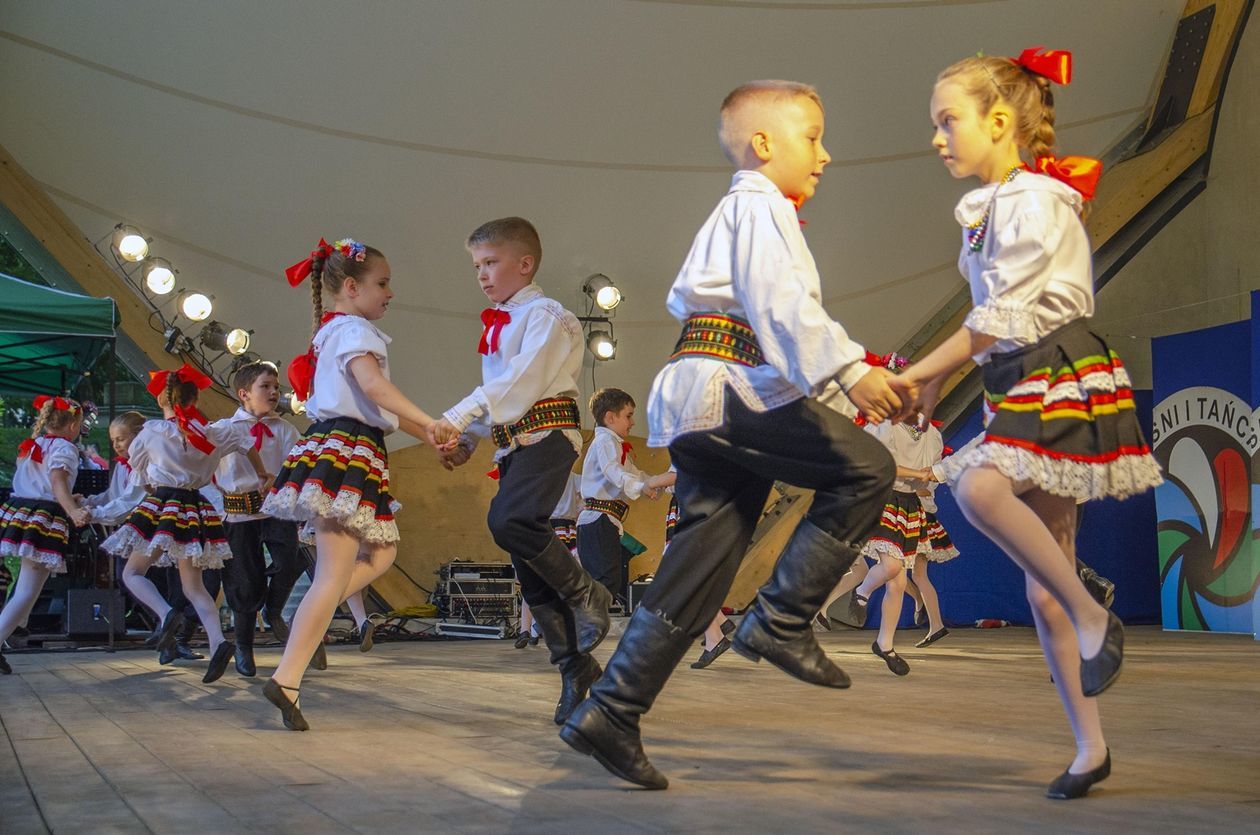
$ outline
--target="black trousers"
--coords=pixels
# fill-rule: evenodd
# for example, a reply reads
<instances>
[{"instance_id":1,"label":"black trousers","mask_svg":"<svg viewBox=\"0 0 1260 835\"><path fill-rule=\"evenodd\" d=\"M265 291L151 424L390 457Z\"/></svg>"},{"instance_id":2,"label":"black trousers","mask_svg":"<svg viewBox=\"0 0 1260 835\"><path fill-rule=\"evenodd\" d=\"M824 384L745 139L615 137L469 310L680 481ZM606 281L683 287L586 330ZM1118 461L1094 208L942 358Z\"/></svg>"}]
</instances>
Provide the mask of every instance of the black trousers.
<instances>
[{"instance_id":1,"label":"black trousers","mask_svg":"<svg viewBox=\"0 0 1260 835\"><path fill-rule=\"evenodd\" d=\"M557 598L556 592L528 565L528 560L536 556L557 539L549 520L564 491L577 453L561 432L553 431L538 443L519 447L499 462L499 490L490 505L487 524L497 545L510 555L524 599L532 606L549 603Z\"/></svg>"},{"instance_id":2,"label":"black trousers","mask_svg":"<svg viewBox=\"0 0 1260 835\"><path fill-rule=\"evenodd\" d=\"M234 612L249 613L259 612L268 601L269 584L277 591L282 589L291 591L298 577L306 566L306 560L298 551L297 523L273 518L266 518L237 522L224 522L225 535L233 555L232 559L226 561L221 573L226 602ZM270 568L265 564L264 545L273 562ZM283 606L283 601L273 600L273 605Z\"/></svg>"},{"instance_id":3,"label":"black trousers","mask_svg":"<svg viewBox=\"0 0 1260 835\"><path fill-rule=\"evenodd\" d=\"M694 637L703 632L727 596L775 480L816 491L807 519L832 537L858 549L876 526L894 483L895 465L887 448L847 418L807 397L761 414L748 409L730 389L726 391L726 422L716 430L683 434L670 443L670 454L678 474L674 492L680 507L680 522L642 603Z\"/></svg>"},{"instance_id":4,"label":"black trousers","mask_svg":"<svg viewBox=\"0 0 1260 835\"><path fill-rule=\"evenodd\" d=\"M597 521L577 526L579 561L592 578L606 587L614 597L624 599L625 591L621 536L614 522L604 513Z\"/></svg>"}]
</instances>

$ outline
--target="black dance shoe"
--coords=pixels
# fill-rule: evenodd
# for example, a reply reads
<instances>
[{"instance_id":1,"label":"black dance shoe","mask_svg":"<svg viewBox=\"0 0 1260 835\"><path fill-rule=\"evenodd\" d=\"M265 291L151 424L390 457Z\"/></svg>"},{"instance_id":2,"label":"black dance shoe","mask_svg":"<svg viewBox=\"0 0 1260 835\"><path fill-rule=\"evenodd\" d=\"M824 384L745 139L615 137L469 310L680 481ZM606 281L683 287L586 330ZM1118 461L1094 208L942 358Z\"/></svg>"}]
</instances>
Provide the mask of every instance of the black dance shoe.
<instances>
[{"instance_id":1,"label":"black dance shoe","mask_svg":"<svg viewBox=\"0 0 1260 835\"><path fill-rule=\"evenodd\" d=\"M171 608L165 616L158 632L158 639L155 644L159 650L173 648L176 642L176 632L184 625L185 619L183 612L175 608Z\"/></svg>"},{"instance_id":2,"label":"black dance shoe","mask_svg":"<svg viewBox=\"0 0 1260 835\"><path fill-rule=\"evenodd\" d=\"M814 620L815 623L826 631L832 631L833 629L830 619L825 611L820 611L815 615Z\"/></svg>"},{"instance_id":3,"label":"black dance shoe","mask_svg":"<svg viewBox=\"0 0 1260 835\"><path fill-rule=\"evenodd\" d=\"M289 627L279 612L273 612L269 608L264 611L264 619L271 630L273 636L280 644L286 644L289 636Z\"/></svg>"},{"instance_id":4,"label":"black dance shoe","mask_svg":"<svg viewBox=\"0 0 1260 835\"><path fill-rule=\"evenodd\" d=\"M203 683L211 683L221 678L227 668L229 660L234 656L236 649L236 643L224 640L212 655L203 679Z\"/></svg>"},{"instance_id":5,"label":"black dance shoe","mask_svg":"<svg viewBox=\"0 0 1260 835\"><path fill-rule=\"evenodd\" d=\"M295 701L288 698L285 691L289 691L296 694L300 692L299 688L286 687L277 683L274 678L269 678L263 689L264 696L274 705L281 710L283 721L286 728L293 731L304 731L309 730L309 725L303 716Z\"/></svg>"},{"instance_id":6,"label":"black dance shoe","mask_svg":"<svg viewBox=\"0 0 1260 835\"><path fill-rule=\"evenodd\" d=\"M176 645L171 647L162 649L158 651L158 656L159 664L164 666L171 664L180 657Z\"/></svg>"},{"instance_id":7,"label":"black dance shoe","mask_svg":"<svg viewBox=\"0 0 1260 835\"><path fill-rule=\"evenodd\" d=\"M893 650L886 651L881 650L877 641L872 643L872 652L884 660L889 670L898 676L905 676L910 672L910 668L907 662Z\"/></svg>"},{"instance_id":8,"label":"black dance shoe","mask_svg":"<svg viewBox=\"0 0 1260 835\"><path fill-rule=\"evenodd\" d=\"M735 632L737 625L732 621L726 618L721 624L720 629L723 635L728 637Z\"/></svg>"},{"instance_id":9,"label":"black dance shoe","mask_svg":"<svg viewBox=\"0 0 1260 835\"><path fill-rule=\"evenodd\" d=\"M514 648L519 649L524 649L529 644L530 634L527 632L520 632L514 642Z\"/></svg>"},{"instance_id":10,"label":"black dance shoe","mask_svg":"<svg viewBox=\"0 0 1260 835\"><path fill-rule=\"evenodd\" d=\"M950 632L947 628L944 627L928 635L915 644L916 648L924 648L930 646L936 642L948 636Z\"/></svg>"},{"instance_id":11,"label":"black dance shoe","mask_svg":"<svg viewBox=\"0 0 1260 835\"><path fill-rule=\"evenodd\" d=\"M235 657L235 667L238 673L244 677L255 677L257 672L252 645L246 645L238 643L234 651Z\"/></svg>"},{"instance_id":12,"label":"black dance shoe","mask_svg":"<svg viewBox=\"0 0 1260 835\"><path fill-rule=\"evenodd\" d=\"M928 617L924 607L916 607L914 614L914 625L918 627L923 627L928 625Z\"/></svg>"},{"instance_id":13,"label":"black dance shoe","mask_svg":"<svg viewBox=\"0 0 1260 835\"><path fill-rule=\"evenodd\" d=\"M725 636L714 648L703 650L698 660L689 665L693 669L704 669L714 662L721 655L731 648L731 643Z\"/></svg>"},{"instance_id":14,"label":"black dance shoe","mask_svg":"<svg viewBox=\"0 0 1260 835\"><path fill-rule=\"evenodd\" d=\"M1098 696L1110 687L1119 677L1123 661L1124 627L1119 618L1113 612L1108 612L1108 626L1100 651L1093 658L1081 660L1081 678L1083 695L1090 697Z\"/></svg>"},{"instance_id":15,"label":"black dance shoe","mask_svg":"<svg viewBox=\"0 0 1260 835\"><path fill-rule=\"evenodd\" d=\"M1047 797L1053 799L1076 799L1085 796L1092 785L1105 779L1110 775L1111 767L1110 753L1108 748L1104 762L1098 767L1088 772L1075 775L1066 770L1050 784L1046 793Z\"/></svg>"},{"instance_id":16,"label":"black dance shoe","mask_svg":"<svg viewBox=\"0 0 1260 835\"><path fill-rule=\"evenodd\" d=\"M360 652L367 653L374 647L374 637L375 627L373 623L370 619L365 619L360 626L360 642L359 646Z\"/></svg>"}]
</instances>

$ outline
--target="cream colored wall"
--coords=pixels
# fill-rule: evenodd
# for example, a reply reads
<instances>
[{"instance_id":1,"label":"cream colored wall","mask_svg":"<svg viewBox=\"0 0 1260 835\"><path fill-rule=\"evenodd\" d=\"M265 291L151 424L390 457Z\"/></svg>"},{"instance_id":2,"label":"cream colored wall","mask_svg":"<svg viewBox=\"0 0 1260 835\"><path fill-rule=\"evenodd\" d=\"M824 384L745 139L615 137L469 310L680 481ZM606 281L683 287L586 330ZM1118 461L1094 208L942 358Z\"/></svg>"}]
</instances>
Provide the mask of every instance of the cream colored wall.
<instances>
[{"instance_id":1,"label":"cream colored wall","mask_svg":"<svg viewBox=\"0 0 1260 835\"><path fill-rule=\"evenodd\" d=\"M1260 288L1260 242L1256 239L1260 220L1260 160L1253 147L1260 134L1260 23L1253 18L1243 36L1226 85L1213 151L1208 189L1160 232L1098 295L1095 328L1110 339L1132 370L1137 387L1150 388L1152 376L1150 353L1150 337L1188 331L1249 317L1249 291Z\"/></svg>"},{"instance_id":2,"label":"cream colored wall","mask_svg":"<svg viewBox=\"0 0 1260 835\"><path fill-rule=\"evenodd\" d=\"M397 516L401 538L397 568L377 582L375 589L396 607L426 602L428 596L416 588L415 583L432 590L437 579L434 572L444 563L457 559L506 563L508 556L495 545L486 526L486 512L498 485L485 474L492 466L493 445L482 442L470 463L452 472L442 469L429 447L413 446L390 453L391 489L403 508ZM664 520L668 505L667 495L656 501L643 499L633 503L625 524L626 530L648 548L630 563L630 577L655 570L664 544ZM639 467L652 475L668 468L668 451L647 448L642 438L631 437Z\"/></svg>"}]
</instances>

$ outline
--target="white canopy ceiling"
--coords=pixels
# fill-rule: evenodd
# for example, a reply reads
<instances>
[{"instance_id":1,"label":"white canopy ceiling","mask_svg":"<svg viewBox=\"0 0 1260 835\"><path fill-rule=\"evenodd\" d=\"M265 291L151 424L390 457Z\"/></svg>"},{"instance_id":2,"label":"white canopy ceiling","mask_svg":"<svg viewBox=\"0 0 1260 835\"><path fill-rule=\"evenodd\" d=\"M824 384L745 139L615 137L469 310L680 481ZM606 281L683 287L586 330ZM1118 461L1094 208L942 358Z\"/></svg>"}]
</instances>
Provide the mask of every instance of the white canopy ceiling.
<instances>
[{"instance_id":1,"label":"white canopy ceiling","mask_svg":"<svg viewBox=\"0 0 1260 835\"><path fill-rule=\"evenodd\" d=\"M484 220L516 213L532 219L541 231L545 255L538 283L573 310L583 312L582 280L594 271L608 274L627 294L615 321L618 358L595 369L598 384L624 387L641 400L678 333L662 302L693 235L730 181L715 139L716 107L729 89L750 78L785 77L816 83L827 106L827 145L834 159L815 199L803 211L829 309L860 340L881 353L899 346L962 283L954 268L959 237L951 207L966 186L949 178L929 147L928 97L935 72L967 53L1012 54L1038 43L1075 51L1077 81L1059 95L1060 142L1065 152L1099 155L1142 117L1183 5L1182 0L889 0L885 2L741 2L737 0L467 0L339 3L322 0L218 0L214 2L7 0L0 2L0 140L92 240L125 219L154 237L153 251L176 263L180 285L214 294L216 319L255 330L254 349L283 361L304 349L309 333L309 294L287 288L281 270L306 254L320 237L353 236L381 248L391 260L397 297L382 325L391 336L394 379L430 412L444 409L478 382L479 293L462 241Z\"/></svg>"}]
</instances>

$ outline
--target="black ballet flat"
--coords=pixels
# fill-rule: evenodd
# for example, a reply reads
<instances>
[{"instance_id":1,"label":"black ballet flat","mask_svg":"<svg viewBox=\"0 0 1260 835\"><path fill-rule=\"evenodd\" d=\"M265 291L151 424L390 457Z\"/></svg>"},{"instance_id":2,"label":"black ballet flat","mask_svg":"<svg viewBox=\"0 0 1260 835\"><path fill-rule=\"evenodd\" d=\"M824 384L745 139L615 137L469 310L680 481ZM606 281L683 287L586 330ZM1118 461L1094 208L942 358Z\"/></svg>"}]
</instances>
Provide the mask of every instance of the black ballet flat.
<instances>
[{"instance_id":1,"label":"black ballet flat","mask_svg":"<svg viewBox=\"0 0 1260 835\"><path fill-rule=\"evenodd\" d=\"M915 609L914 616L914 625L918 627L923 627L928 625L928 617L924 607L919 607Z\"/></svg>"},{"instance_id":2,"label":"black ballet flat","mask_svg":"<svg viewBox=\"0 0 1260 835\"><path fill-rule=\"evenodd\" d=\"M540 639L538 635L531 632L528 638L528 645L532 647L538 645Z\"/></svg>"},{"instance_id":3,"label":"black ballet flat","mask_svg":"<svg viewBox=\"0 0 1260 835\"><path fill-rule=\"evenodd\" d=\"M910 668L907 662L897 654L895 650L890 650L886 652L880 649L877 641L872 643L872 652L884 660L889 670L898 676L905 676L910 672Z\"/></svg>"},{"instance_id":4,"label":"black ballet flat","mask_svg":"<svg viewBox=\"0 0 1260 835\"><path fill-rule=\"evenodd\" d=\"M714 662L721 655L731 648L731 642L724 637L713 649L705 649L697 661L693 662L690 666L693 669L704 669Z\"/></svg>"},{"instance_id":5,"label":"black ballet flat","mask_svg":"<svg viewBox=\"0 0 1260 835\"><path fill-rule=\"evenodd\" d=\"M1073 774L1067 770L1054 780L1047 789L1046 796L1052 799L1077 799L1087 794L1091 786L1107 778L1111 771L1111 762L1109 748L1104 762L1098 767L1088 772L1080 774Z\"/></svg>"},{"instance_id":6,"label":"black ballet flat","mask_svg":"<svg viewBox=\"0 0 1260 835\"><path fill-rule=\"evenodd\" d=\"M158 639L155 645L159 650L170 649L174 647L177 641L176 634L183 625L185 618L183 612L172 607L162 621L158 635Z\"/></svg>"},{"instance_id":7,"label":"black ballet flat","mask_svg":"<svg viewBox=\"0 0 1260 835\"><path fill-rule=\"evenodd\" d=\"M721 624L720 629L724 637L728 637L736 630L737 626L733 621L726 619Z\"/></svg>"},{"instance_id":8,"label":"black ballet flat","mask_svg":"<svg viewBox=\"0 0 1260 835\"><path fill-rule=\"evenodd\" d=\"M529 643L530 635L526 632L520 632L514 642L514 648L519 649L524 649Z\"/></svg>"},{"instance_id":9,"label":"black ballet flat","mask_svg":"<svg viewBox=\"0 0 1260 835\"><path fill-rule=\"evenodd\" d=\"M915 644L916 648L925 648L948 636L950 632L947 628L943 627L942 628L928 635L919 642Z\"/></svg>"},{"instance_id":10,"label":"black ballet flat","mask_svg":"<svg viewBox=\"0 0 1260 835\"><path fill-rule=\"evenodd\" d=\"M203 678L203 683L212 683L222 677L226 670L229 662L235 654L236 643L224 640L212 655L206 672Z\"/></svg>"},{"instance_id":11,"label":"black ballet flat","mask_svg":"<svg viewBox=\"0 0 1260 835\"><path fill-rule=\"evenodd\" d=\"M365 653L370 651L374 645L374 635L375 627L370 619L365 619L360 627L360 643L359 648L361 652Z\"/></svg>"},{"instance_id":12,"label":"black ballet flat","mask_svg":"<svg viewBox=\"0 0 1260 835\"><path fill-rule=\"evenodd\" d=\"M293 731L307 731L310 726L304 718L296 702L288 698L285 691L290 691L298 694L300 689L279 685L274 678L269 678L263 689L264 696L274 705L281 710L283 721L286 728Z\"/></svg>"},{"instance_id":13,"label":"black ballet flat","mask_svg":"<svg viewBox=\"0 0 1260 835\"><path fill-rule=\"evenodd\" d=\"M1109 611L1108 627L1100 650L1093 658L1081 660L1081 679L1083 696L1090 697L1098 696L1109 688L1119 677L1123 661L1124 625L1115 614Z\"/></svg>"},{"instance_id":14,"label":"black ballet flat","mask_svg":"<svg viewBox=\"0 0 1260 835\"><path fill-rule=\"evenodd\" d=\"M5 675L11 675L13 671L9 663L5 658L2 650L0 650L0 674Z\"/></svg>"}]
</instances>

